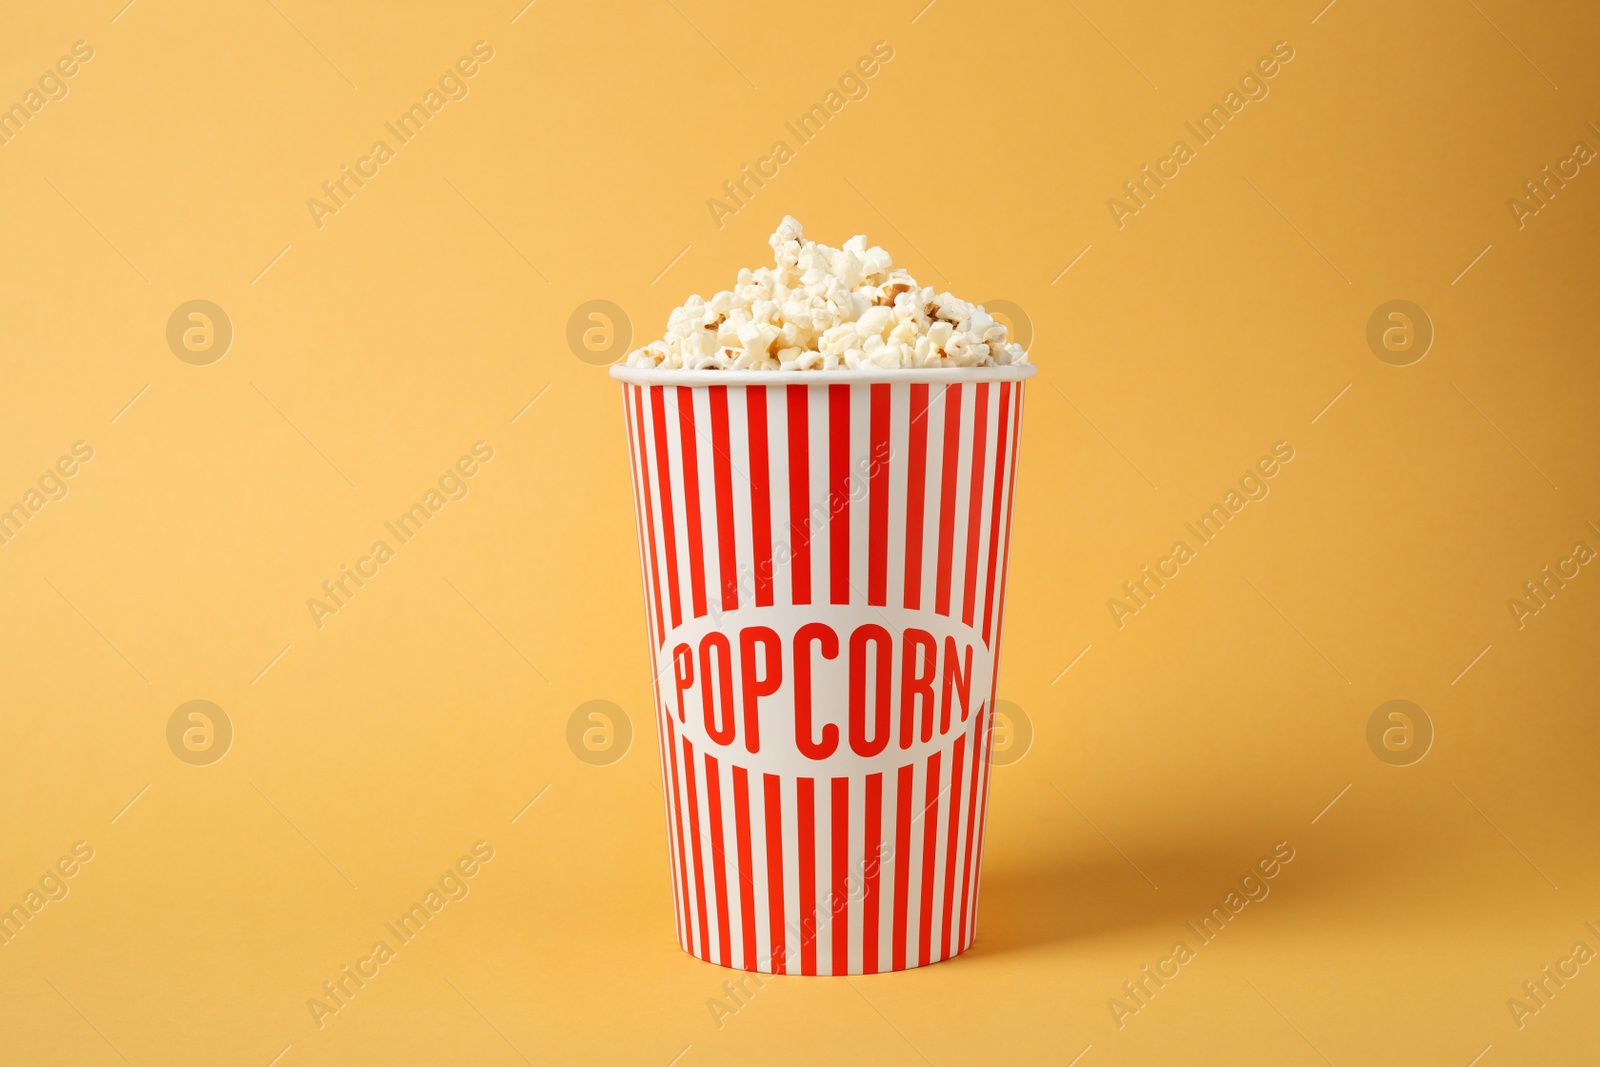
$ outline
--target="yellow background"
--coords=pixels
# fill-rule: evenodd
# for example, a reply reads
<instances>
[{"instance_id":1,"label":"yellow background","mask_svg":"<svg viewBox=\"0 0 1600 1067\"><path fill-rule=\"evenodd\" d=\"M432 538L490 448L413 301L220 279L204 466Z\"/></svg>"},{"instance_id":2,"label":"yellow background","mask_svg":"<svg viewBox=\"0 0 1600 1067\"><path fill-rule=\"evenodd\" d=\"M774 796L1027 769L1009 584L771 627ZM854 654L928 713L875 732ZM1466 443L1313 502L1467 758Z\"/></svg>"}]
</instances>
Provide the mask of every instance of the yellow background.
<instances>
[{"instance_id":1,"label":"yellow background","mask_svg":"<svg viewBox=\"0 0 1600 1067\"><path fill-rule=\"evenodd\" d=\"M1600 578L1589 565L1520 630L1505 602L1600 525L1594 306L1600 179L1590 164L1519 230L1506 201L1581 139L1600 149L1597 15L1577 4L1477 2L1001 5L952 0L758 7L705 0L359 5L110 0L14 9L0 47L0 104L19 99L79 39L95 56L0 152L4 215L0 505L10 507L79 439L95 455L0 553L0 904L16 903L77 840L96 854L0 953L0 1060L8 1064L152 1064L965 1062L1543 1065L1594 1062L1600 964L1588 965L1519 1030L1506 1003L1600 924L1595 719ZM766 260L765 237L785 212L830 244L864 231L927 283L1025 308L1042 372L1029 388L1000 691L1032 720L1033 748L993 776L977 944L959 960L895 977L773 980L720 1023L708 1004L731 976L677 950L618 386L567 347L568 315L593 298L626 308L637 344L658 335L670 307ZM1280 439L1296 459L1147 606L1119 630L1105 604ZM496 850L469 887L320 1030L306 1004L479 839ZM479 439L496 450L469 486L320 630L305 605ZM1122 230L1105 204L1281 40L1296 58ZM320 230L306 205L480 39L494 60ZM1107 1006L1281 840L1296 856L1237 920L1119 1030ZM705 205L881 39L895 58L720 229ZM1437 733L1422 762L1390 767L1367 747L1367 718L1391 698L1419 704ZM1420 304L1437 334L1420 363L1388 366L1367 347L1367 318L1393 298ZM614 700L642 730L620 762L591 767L565 741L573 708ZM216 702L235 729L225 759L192 767L167 747L168 716L192 698ZM167 318L192 298L218 303L235 329L224 359L193 367L167 348Z\"/></svg>"}]
</instances>

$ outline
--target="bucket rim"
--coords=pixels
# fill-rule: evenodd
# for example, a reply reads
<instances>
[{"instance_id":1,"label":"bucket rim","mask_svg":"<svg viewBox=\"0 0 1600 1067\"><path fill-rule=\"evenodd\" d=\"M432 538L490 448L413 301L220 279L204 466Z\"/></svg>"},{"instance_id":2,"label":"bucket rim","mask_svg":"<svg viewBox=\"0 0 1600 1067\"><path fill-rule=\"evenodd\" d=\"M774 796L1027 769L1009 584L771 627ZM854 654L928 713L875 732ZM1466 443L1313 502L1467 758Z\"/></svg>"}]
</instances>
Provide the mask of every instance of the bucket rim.
<instances>
[{"instance_id":1,"label":"bucket rim","mask_svg":"<svg viewBox=\"0 0 1600 1067\"><path fill-rule=\"evenodd\" d=\"M958 368L848 369L806 371L706 370L645 368L616 364L610 367L610 376L625 384L654 386L707 387L722 385L812 385L910 383L946 383L1023 381L1037 374L1037 365L1028 363L1019 365Z\"/></svg>"}]
</instances>

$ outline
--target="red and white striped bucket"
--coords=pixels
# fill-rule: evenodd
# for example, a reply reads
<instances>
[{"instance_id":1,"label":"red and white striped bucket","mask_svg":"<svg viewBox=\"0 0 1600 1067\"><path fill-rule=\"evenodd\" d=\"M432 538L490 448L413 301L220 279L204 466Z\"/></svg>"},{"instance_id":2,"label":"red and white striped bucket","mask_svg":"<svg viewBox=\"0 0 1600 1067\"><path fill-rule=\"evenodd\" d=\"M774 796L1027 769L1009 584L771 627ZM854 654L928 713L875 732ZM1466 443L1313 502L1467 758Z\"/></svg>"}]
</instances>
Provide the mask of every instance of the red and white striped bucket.
<instances>
[{"instance_id":1,"label":"red and white striped bucket","mask_svg":"<svg viewBox=\"0 0 1600 1067\"><path fill-rule=\"evenodd\" d=\"M1018 367L917 371L760 372L611 370L623 382L650 636L679 944L706 961L764 973L840 975L901 970L949 958L970 946L974 931L1023 382L1036 368Z\"/></svg>"}]
</instances>

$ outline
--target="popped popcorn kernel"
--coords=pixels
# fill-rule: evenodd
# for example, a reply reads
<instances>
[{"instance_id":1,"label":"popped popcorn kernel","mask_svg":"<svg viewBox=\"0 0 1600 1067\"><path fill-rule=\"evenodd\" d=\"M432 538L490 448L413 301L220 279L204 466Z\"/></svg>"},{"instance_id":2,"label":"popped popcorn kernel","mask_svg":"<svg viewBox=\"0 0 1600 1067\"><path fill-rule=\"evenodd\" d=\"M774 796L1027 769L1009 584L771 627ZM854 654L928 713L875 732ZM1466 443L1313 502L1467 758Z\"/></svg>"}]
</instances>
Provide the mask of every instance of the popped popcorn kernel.
<instances>
[{"instance_id":1,"label":"popped popcorn kernel","mask_svg":"<svg viewBox=\"0 0 1600 1067\"><path fill-rule=\"evenodd\" d=\"M856 234L839 250L805 239L800 222L786 215L769 239L774 266L739 270L734 289L718 292L709 300L695 294L669 315L666 336L631 352L627 366L660 369L796 371L846 369L917 369L1023 365L1029 361L1025 349L1008 340L1006 328L980 307L920 285L906 270L894 267L889 253Z\"/></svg>"}]
</instances>

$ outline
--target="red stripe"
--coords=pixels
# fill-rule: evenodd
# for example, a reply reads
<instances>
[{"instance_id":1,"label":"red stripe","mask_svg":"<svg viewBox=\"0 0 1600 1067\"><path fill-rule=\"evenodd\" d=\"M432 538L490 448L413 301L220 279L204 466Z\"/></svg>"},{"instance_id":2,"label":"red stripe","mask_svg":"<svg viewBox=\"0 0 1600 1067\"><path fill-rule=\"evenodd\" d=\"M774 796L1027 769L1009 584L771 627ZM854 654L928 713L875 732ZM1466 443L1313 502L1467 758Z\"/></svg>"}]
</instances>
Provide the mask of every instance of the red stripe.
<instances>
[{"instance_id":1,"label":"red stripe","mask_svg":"<svg viewBox=\"0 0 1600 1067\"><path fill-rule=\"evenodd\" d=\"M707 815L710 826L714 887L716 895L716 910L718 923L719 953L716 962L724 966L733 966L730 943L729 908L721 797L721 786L718 761L708 752L704 755L706 780Z\"/></svg>"},{"instance_id":2,"label":"red stripe","mask_svg":"<svg viewBox=\"0 0 1600 1067\"><path fill-rule=\"evenodd\" d=\"M1009 568L1009 541L1014 507L1017 458L1021 429L1021 412L1023 395L1020 382L1015 394L1014 432L1012 438L1010 463L1006 478L1007 492L1005 527L1003 538L1005 549L998 586L999 590L999 599L995 615L995 653L990 703L991 711L997 694L999 671L999 642L1002 631L1007 579ZM987 790L987 773L985 778Z\"/></svg>"},{"instance_id":3,"label":"red stripe","mask_svg":"<svg viewBox=\"0 0 1600 1067\"><path fill-rule=\"evenodd\" d=\"M738 585L736 535L733 505L728 417L727 386L712 386L708 391L712 424L714 481L717 515L717 531L719 547L719 573L723 611L732 611L738 608Z\"/></svg>"},{"instance_id":4,"label":"red stripe","mask_svg":"<svg viewBox=\"0 0 1600 1067\"><path fill-rule=\"evenodd\" d=\"M948 958L952 953L950 941L952 929L958 844L958 837L960 829L960 805L966 735L960 732L955 741L951 762L951 802L949 806L948 823L949 827L946 850L945 883L941 938L942 958Z\"/></svg>"},{"instance_id":5,"label":"red stripe","mask_svg":"<svg viewBox=\"0 0 1600 1067\"><path fill-rule=\"evenodd\" d=\"M756 943L755 892L753 873L748 775L744 767L733 765L732 770L740 883L740 899L744 968L752 971L757 969Z\"/></svg>"},{"instance_id":6,"label":"red stripe","mask_svg":"<svg viewBox=\"0 0 1600 1067\"><path fill-rule=\"evenodd\" d=\"M664 642L665 634L657 568L653 506L650 495L649 468L645 445L645 428L642 411L641 387L624 388L624 400L630 426L630 435L637 454L636 511L641 523L640 539L641 547L648 546L644 567L644 576L648 606L653 608L655 622L654 635L658 646Z\"/></svg>"},{"instance_id":7,"label":"red stripe","mask_svg":"<svg viewBox=\"0 0 1600 1067\"><path fill-rule=\"evenodd\" d=\"M660 744L659 749L665 821L668 838L669 866L673 866L673 854L675 839L673 828L674 796L669 791L671 784L668 768L668 760L675 754L667 744ZM680 946L687 943L688 929L684 922L685 915L681 914L683 895L675 867L673 871L674 915ZM665 714L666 709L662 707L661 712Z\"/></svg>"},{"instance_id":8,"label":"red stripe","mask_svg":"<svg viewBox=\"0 0 1600 1067\"><path fill-rule=\"evenodd\" d=\"M693 952L693 931L690 909L690 887L684 846L683 823L679 790L678 757L674 725L669 710L663 705L662 709L667 731L667 748L671 774L671 804L674 823L677 862L675 873L681 903L683 935L679 943L688 951Z\"/></svg>"},{"instance_id":9,"label":"red stripe","mask_svg":"<svg viewBox=\"0 0 1600 1067\"><path fill-rule=\"evenodd\" d=\"M975 729L973 733L972 762L967 809L967 835L963 863L962 893L960 905L960 918L957 949L963 949L967 946L968 906L973 876L973 850L978 793L979 762L983 751L981 743L985 711L984 706L980 706Z\"/></svg>"},{"instance_id":10,"label":"red stripe","mask_svg":"<svg viewBox=\"0 0 1600 1067\"><path fill-rule=\"evenodd\" d=\"M801 947L801 974L816 975L816 945L818 930L816 908L816 856L814 779L801 777L797 783L797 801L799 832L798 862L799 866L799 911Z\"/></svg>"},{"instance_id":11,"label":"red stripe","mask_svg":"<svg viewBox=\"0 0 1600 1067\"><path fill-rule=\"evenodd\" d=\"M809 499L808 386L790 384L787 388L788 422L792 597L794 605L809 605L811 601L811 576Z\"/></svg>"},{"instance_id":12,"label":"red stripe","mask_svg":"<svg viewBox=\"0 0 1600 1067\"><path fill-rule=\"evenodd\" d=\"M898 769L897 797L895 813L895 850L893 859L895 870L895 894L892 939L891 969L898 971L905 969L907 948L910 847L910 830L912 817L913 765L907 764Z\"/></svg>"},{"instance_id":13,"label":"red stripe","mask_svg":"<svg viewBox=\"0 0 1600 1067\"><path fill-rule=\"evenodd\" d=\"M924 829L920 910L919 919L919 963L926 966L930 961L933 887L936 856L938 805L941 752L936 751L929 757L925 793L925 804L922 814Z\"/></svg>"},{"instance_id":14,"label":"red stripe","mask_svg":"<svg viewBox=\"0 0 1600 1067\"><path fill-rule=\"evenodd\" d=\"M986 809L992 762L993 705L991 704L986 715L980 723L980 727L984 732L979 736L984 754L981 767L983 780L979 792L979 808L976 824L978 840L973 862L973 871L970 937L976 938L976 920L985 836Z\"/></svg>"},{"instance_id":15,"label":"red stripe","mask_svg":"<svg viewBox=\"0 0 1600 1067\"><path fill-rule=\"evenodd\" d=\"M880 925L878 896L882 861L881 850L882 796L883 774L871 774L866 776L864 830L864 859L862 907L863 953L862 973L870 974L879 972L878 951Z\"/></svg>"},{"instance_id":16,"label":"red stripe","mask_svg":"<svg viewBox=\"0 0 1600 1067\"><path fill-rule=\"evenodd\" d=\"M750 386L745 389L749 443L753 553L755 569L755 598L757 606L771 606L773 602L773 578L767 412L767 388L763 386Z\"/></svg>"},{"instance_id":17,"label":"red stripe","mask_svg":"<svg viewBox=\"0 0 1600 1067\"><path fill-rule=\"evenodd\" d=\"M644 520L649 551L649 573L658 646L665 640L664 605L661 589L661 562L657 552L657 537L654 492L650 472L650 452L649 447L650 429L645 412L645 387L635 385L632 389L634 423L637 431L636 448L640 464L640 491L644 506Z\"/></svg>"},{"instance_id":18,"label":"red stripe","mask_svg":"<svg viewBox=\"0 0 1600 1067\"><path fill-rule=\"evenodd\" d=\"M950 615L951 574L953 547L957 466L960 442L960 414L961 384L952 384L945 388L942 410L944 430L944 449L941 470L941 485L938 542L938 561L936 569L936 595L935 612L946 616Z\"/></svg>"},{"instance_id":19,"label":"red stripe","mask_svg":"<svg viewBox=\"0 0 1600 1067\"><path fill-rule=\"evenodd\" d=\"M785 917L784 910L783 841L781 810L781 786L779 776L766 773L763 777L766 835L769 918L769 932L772 973L777 974L787 973Z\"/></svg>"},{"instance_id":20,"label":"red stripe","mask_svg":"<svg viewBox=\"0 0 1600 1067\"><path fill-rule=\"evenodd\" d=\"M1023 391L1019 383L1016 393L1010 469L1007 476L1007 508L1005 528L1006 560L1002 567L1000 581L1000 597L996 618L996 626L994 674L989 705L988 737L985 741L985 753L978 830L979 839L975 863L977 871L981 872L985 835L986 810L989 787L991 761L988 755L992 741L994 698L998 688L999 655L998 651L1003 625L1006 578L1009 566L1009 539L1014 501L1017 449L1020 440ZM975 937L976 910L978 902L978 888L975 880L973 899L973 936Z\"/></svg>"},{"instance_id":21,"label":"red stripe","mask_svg":"<svg viewBox=\"0 0 1600 1067\"><path fill-rule=\"evenodd\" d=\"M850 400L851 386L844 384L829 385L829 472L830 492L828 521L830 540L829 560L830 572L830 603L837 605L849 604L850 600Z\"/></svg>"},{"instance_id":22,"label":"red stripe","mask_svg":"<svg viewBox=\"0 0 1600 1067\"><path fill-rule=\"evenodd\" d=\"M988 383L979 383L975 387L973 440L968 508L967 549L964 570L963 621L967 626L972 624L976 598L977 570L982 512L982 491L984 480L984 459L987 433Z\"/></svg>"},{"instance_id":23,"label":"red stripe","mask_svg":"<svg viewBox=\"0 0 1600 1067\"><path fill-rule=\"evenodd\" d=\"M868 599L871 606L886 606L890 434L892 387L886 383L870 385L870 439L868 503L869 507Z\"/></svg>"},{"instance_id":24,"label":"red stripe","mask_svg":"<svg viewBox=\"0 0 1600 1067\"><path fill-rule=\"evenodd\" d=\"M906 530L906 551L904 585L904 607L916 611L921 605L922 544L926 486L928 385L914 382L910 388Z\"/></svg>"},{"instance_id":25,"label":"red stripe","mask_svg":"<svg viewBox=\"0 0 1600 1067\"><path fill-rule=\"evenodd\" d=\"M849 778L836 776L832 781L831 832L832 858L832 891L829 903L832 935L832 975L844 975L848 973L849 937L848 909L849 891Z\"/></svg>"},{"instance_id":26,"label":"red stripe","mask_svg":"<svg viewBox=\"0 0 1600 1067\"><path fill-rule=\"evenodd\" d=\"M691 743L686 736L683 740L685 779L689 809L694 878L692 883L695 893L700 940L700 958L710 961L709 930L706 897L706 883L702 860L702 850L696 786L694 751Z\"/></svg>"},{"instance_id":27,"label":"red stripe","mask_svg":"<svg viewBox=\"0 0 1600 1067\"><path fill-rule=\"evenodd\" d=\"M983 627L983 641L988 648L993 619L992 610L996 594L996 569L1001 540L999 536L1000 508L1007 483L1007 466L1006 443L1012 420L1010 406L1011 382L1000 382L999 418L990 527L990 542L987 572Z\"/></svg>"},{"instance_id":28,"label":"red stripe","mask_svg":"<svg viewBox=\"0 0 1600 1067\"><path fill-rule=\"evenodd\" d=\"M702 617L707 613L704 553L702 530L695 421L692 387L677 387L679 422L682 454L686 520L686 538L691 570L691 594L695 618Z\"/></svg>"},{"instance_id":29,"label":"red stripe","mask_svg":"<svg viewBox=\"0 0 1600 1067\"><path fill-rule=\"evenodd\" d=\"M661 507L662 534L665 552L672 625L675 629L682 621L675 532L672 504L671 480L665 419L664 386L651 386L650 390Z\"/></svg>"}]
</instances>

